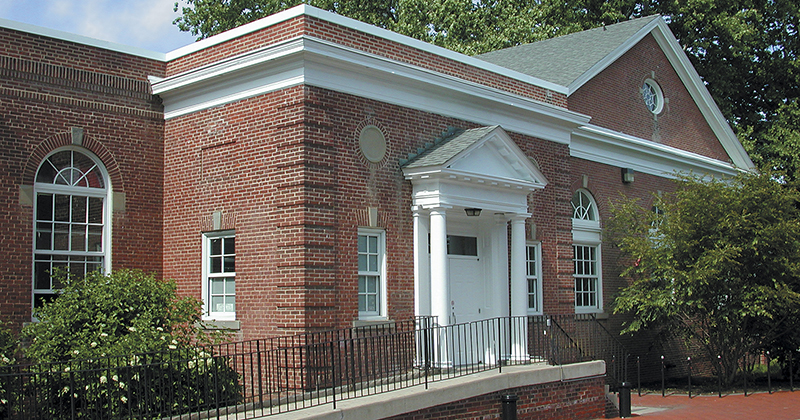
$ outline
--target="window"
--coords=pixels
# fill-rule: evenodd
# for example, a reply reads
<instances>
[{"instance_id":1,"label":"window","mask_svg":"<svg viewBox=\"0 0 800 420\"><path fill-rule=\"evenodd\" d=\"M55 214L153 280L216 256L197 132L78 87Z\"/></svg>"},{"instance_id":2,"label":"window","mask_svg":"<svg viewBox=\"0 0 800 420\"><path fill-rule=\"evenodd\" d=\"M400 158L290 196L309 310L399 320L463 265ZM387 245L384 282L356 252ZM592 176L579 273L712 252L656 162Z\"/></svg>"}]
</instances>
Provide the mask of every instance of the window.
<instances>
[{"instance_id":1,"label":"window","mask_svg":"<svg viewBox=\"0 0 800 420\"><path fill-rule=\"evenodd\" d=\"M653 79L648 79L644 81L640 91L645 105L650 112L654 114L658 114L663 110L664 102L663 92L658 84Z\"/></svg>"},{"instance_id":2,"label":"window","mask_svg":"<svg viewBox=\"0 0 800 420\"><path fill-rule=\"evenodd\" d=\"M598 255L598 246L573 245L574 253L574 259L575 297L576 309L585 311L592 312L599 308L599 275L597 253Z\"/></svg>"},{"instance_id":3,"label":"window","mask_svg":"<svg viewBox=\"0 0 800 420\"><path fill-rule=\"evenodd\" d=\"M600 258L601 240L601 232L596 203L589 192L585 190L579 190L574 193L571 201L573 209L572 229L573 237L573 248L575 305L577 313L594 313L602 311L602 282Z\"/></svg>"},{"instance_id":4,"label":"window","mask_svg":"<svg viewBox=\"0 0 800 420\"><path fill-rule=\"evenodd\" d=\"M358 236L358 307L360 319L379 318L384 317L386 313L385 290L385 254L384 235L383 231L360 229Z\"/></svg>"},{"instance_id":5,"label":"window","mask_svg":"<svg viewBox=\"0 0 800 420\"><path fill-rule=\"evenodd\" d=\"M235 265L235 235L233 231L223 231L204 234L203 248L204 268L204 277L203 292L206 318L217 320L236 320L236 304L235 281L236 274Z\"/></svg>"},{"instance_id":6,"label":"window","mask_svg":"<svg viewBox=\"0 0 800 420\"><path fill-rule=\"evenodd\" d=\"M40 307L42 303L53 299L62 285L51 276L61 269L71 276L80 278L92 271L106 271L108 262L108 235L107 208L109 190L105 170L99 160L76 147L68 147L50 154L41 164L36 175L34 187L35 194L34 211L35 226L33 283L32 296L34 310Z\"/></svg>"},{"instance_id":7,"label":"window","mask_svg":"<svg viewBox=\"0 0 800 420\"><path fill-rule=\"evenodd\" d=\"M535 243L526 245L526 273L528 285L528 314L533 315L542 314L542 304L541 300L542 296L541 271L541 243Z\"/></svg>"}]
</instances>

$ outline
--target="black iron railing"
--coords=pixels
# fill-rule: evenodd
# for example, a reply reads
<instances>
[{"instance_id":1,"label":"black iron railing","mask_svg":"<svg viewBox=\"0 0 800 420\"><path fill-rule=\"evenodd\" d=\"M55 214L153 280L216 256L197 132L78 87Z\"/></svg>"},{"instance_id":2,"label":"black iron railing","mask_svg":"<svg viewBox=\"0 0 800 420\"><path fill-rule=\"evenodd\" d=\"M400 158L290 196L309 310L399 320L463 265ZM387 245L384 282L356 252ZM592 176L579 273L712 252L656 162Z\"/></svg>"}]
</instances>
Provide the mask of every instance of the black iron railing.
<instances>
[{"instance_id":1,"label":"black iron railing","mask_svg":"<svg viewBox=\"0 0 800 420\"><path fill-rule=\"evenodd\" d=\"M336 405L338 401L386 392L494 369L501 371L505 366L545 361L551 364L561 364L600 358L608 361L608 354L617 354L597 348L610 343L592 317L558 316L504 317L442 327L431 317L374 326L302 334L293 336L238 342L205 347L91 360L75 360L55 364L0 367L0 419L62 419L180 418L188 414L212 418L234 414L236 419L246 419L326 404Z\"/></svg>"}]
</instances>

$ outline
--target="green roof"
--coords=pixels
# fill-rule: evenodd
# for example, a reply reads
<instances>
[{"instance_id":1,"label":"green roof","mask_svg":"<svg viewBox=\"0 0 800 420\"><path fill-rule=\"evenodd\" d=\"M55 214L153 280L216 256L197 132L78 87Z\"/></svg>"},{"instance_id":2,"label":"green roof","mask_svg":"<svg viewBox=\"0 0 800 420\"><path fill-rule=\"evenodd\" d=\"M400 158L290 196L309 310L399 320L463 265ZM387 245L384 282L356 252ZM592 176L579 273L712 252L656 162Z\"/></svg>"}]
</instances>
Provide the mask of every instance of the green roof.
<instances>
[{"instance_id":1,"label":"green roof","mask_svg":"<svg viewBox=\"0 0 800 420\"><path fill-rule=\"evenodd\" d=\"M563 86L568 86L623 44L648 24L660 16L654 15L616 24L592 29L534 43L521 45L478 55L476 58Z\"/></svg>"}]
</instances>

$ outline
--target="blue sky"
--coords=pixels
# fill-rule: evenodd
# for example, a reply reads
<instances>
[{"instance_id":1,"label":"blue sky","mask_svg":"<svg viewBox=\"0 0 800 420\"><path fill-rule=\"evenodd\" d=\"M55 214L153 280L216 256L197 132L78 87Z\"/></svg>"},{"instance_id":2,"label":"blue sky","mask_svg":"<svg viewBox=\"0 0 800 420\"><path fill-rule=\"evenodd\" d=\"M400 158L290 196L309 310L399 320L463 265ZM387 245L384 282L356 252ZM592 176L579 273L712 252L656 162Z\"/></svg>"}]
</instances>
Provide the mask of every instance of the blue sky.
<instances>
[{"instance_id":1,"label":"blue sky","mask_svg":"<svg viewBox=\"0 0 800 420\"><path fill-rule=\"evenodd\" d=\"M172 21L180 15L172 10L176 0L0 0L0 18L12 20L130 46L138 47L158 52L168 52L192 43L195 39L191 34L179 31Z\"/></svg>"}]
</instances>

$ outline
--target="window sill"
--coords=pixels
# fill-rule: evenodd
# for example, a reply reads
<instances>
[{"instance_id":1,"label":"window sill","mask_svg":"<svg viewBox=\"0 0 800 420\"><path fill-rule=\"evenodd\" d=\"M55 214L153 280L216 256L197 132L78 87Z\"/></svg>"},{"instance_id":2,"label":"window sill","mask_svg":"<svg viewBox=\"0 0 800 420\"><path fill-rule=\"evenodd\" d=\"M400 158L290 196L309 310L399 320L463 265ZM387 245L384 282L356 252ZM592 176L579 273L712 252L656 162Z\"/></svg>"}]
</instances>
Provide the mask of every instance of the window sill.
<instances>
[{"instance_id":1,"label":"window sill","mask_svg":"<svg viewBox=\"0 0 800 420\"><path fill-rule=\"evenodd\" d=\"M199 323L203 329L208 330L240 330L240 321L234 320L203 320L199 322Z\"/></svg>"}]
</instances>

